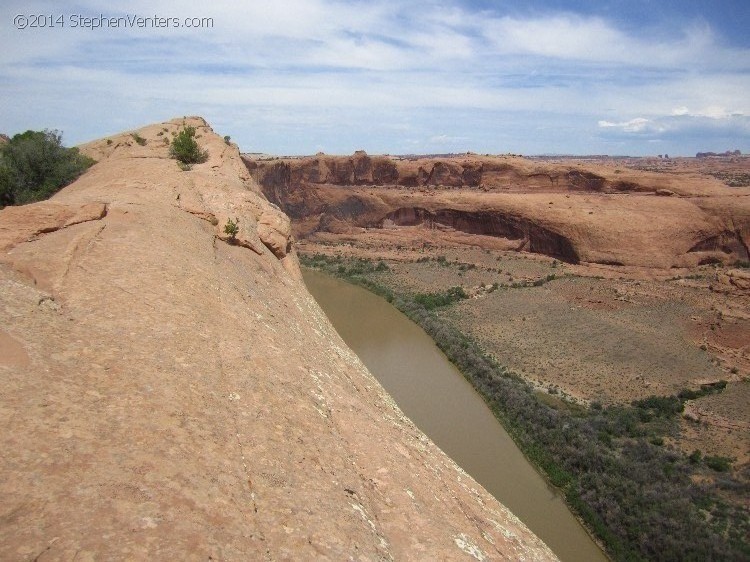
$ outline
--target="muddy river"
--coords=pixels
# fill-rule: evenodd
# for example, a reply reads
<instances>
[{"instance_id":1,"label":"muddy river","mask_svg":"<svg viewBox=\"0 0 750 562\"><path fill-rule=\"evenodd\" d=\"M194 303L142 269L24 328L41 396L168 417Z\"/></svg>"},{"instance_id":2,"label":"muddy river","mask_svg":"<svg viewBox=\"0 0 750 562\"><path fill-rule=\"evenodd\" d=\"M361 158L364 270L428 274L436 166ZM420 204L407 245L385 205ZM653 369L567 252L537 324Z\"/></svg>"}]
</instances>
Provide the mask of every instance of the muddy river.
<instances>
[{"instance_id":1,"label":"muddy river","mask_svg":"<svg viewBox=\"0 0 750 562\"><path fill-rule=\"evenodd\" d=\"M341 336L392 396L407 416L447 454L517 516L564 561L607 561L606 557L571 513L564 502L526 459L477 393L442 353L426 333L386 301L361 288L312 270L303 270L306 284Z\"/></svg>"}]
</instances>

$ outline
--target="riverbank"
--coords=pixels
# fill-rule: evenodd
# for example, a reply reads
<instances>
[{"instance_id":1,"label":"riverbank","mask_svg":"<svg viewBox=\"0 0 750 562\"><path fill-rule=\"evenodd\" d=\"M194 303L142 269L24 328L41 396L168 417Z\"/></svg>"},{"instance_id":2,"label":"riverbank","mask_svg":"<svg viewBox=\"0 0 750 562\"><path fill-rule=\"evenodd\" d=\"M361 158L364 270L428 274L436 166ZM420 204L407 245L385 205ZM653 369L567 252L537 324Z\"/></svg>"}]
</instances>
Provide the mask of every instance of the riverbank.
<instances>
[{"instance_id":1,"label":"riverbank","mask_svg":"<svg viewBox=\"0 0 750 562\"><path fill-rule=\"evenodd\" d=\"M445 310L461 300L460 293L447 287L430 293L432 298L402 291L384 282L389 266L387 262L308 256L305 263L361 285L383 296L422 327L475 387L524 452L565 495L568 503L603 543L612 557L619 560L665 558L742 559L747 556L747 511L724 499L739 485L730 474L711 479L712 485L697 483L714 468L693 455L687 456L665 445L665 439L678 421L678 413L690 395L665 396L658 400L645 399L628 406L594 404L587 409L550 394L541 395L521 377L495 362L474 340L462 332ZM695 392L717 393L722 389L708 387Z\"/></svg>"},{"instance_id":2,"label":"riverbank","mask_svg":"<svg viewBox=\"0 0 750 562\"><path fill-rule=\"evenodd\" d=\"M302 269L305 283L347 345L354 351L393 398L404 413L437 445L481 485L511 511L554 551L562 562L605 562L607 558L569 510L564 500L524 456L472 386L436 346L429 335L385 300L362 288L332 276L310 269Z\"/></svg>"}]
</instances>

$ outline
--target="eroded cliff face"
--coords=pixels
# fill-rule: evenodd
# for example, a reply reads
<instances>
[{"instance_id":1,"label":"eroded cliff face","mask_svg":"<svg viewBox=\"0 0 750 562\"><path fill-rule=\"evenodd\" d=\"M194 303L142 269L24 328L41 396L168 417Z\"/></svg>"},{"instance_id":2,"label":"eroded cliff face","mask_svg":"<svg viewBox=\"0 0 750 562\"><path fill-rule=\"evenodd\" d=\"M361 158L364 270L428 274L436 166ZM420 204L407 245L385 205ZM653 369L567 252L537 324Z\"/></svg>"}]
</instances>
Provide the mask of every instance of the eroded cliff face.
<instances>
[{"instance_id":1,"label":"eroded cliff face","mask_svg":"<svg viewBox=\"0 0 750 562\"><path fill-rule=\"evenodd\" d=\"M49 201L0 211L0 377L2 381L0 455L0 558L5 560L58 559L268 560L553 559L552 553L522 524L451 461L407 420L354 354L342 342L300 280L287 217L264 198L241 161L236 146L225 144L201 118L189 118L211 158L184 173L168 155L168 141L183 125L182 119L138 129L144 146L125 133L82 147L100 163ZM229 217L241 228L235 243L223 232Z\"/></svg>"},{"instance_id":2,"label":"eroded cliff face","mask_svg":"<svg viewBox=\"0 0 750 562\"><path fill-rule=\"evenodd\" d=\"M589 169L579 166L542 163L515 157L482 157L470 155L445 158L406 158L372 157L360 151L349 157L319 155L307 158L269 159L244 158L246 166L268 197L293 219L295 234L300 238L314 238L321 233L363 238L369 235L388 236L394 245L403 240L423 239L426 243L463 243L487 247L541 253L572 263L585 262L655 268L690 267L711 262L728 264L747 259L750 240L750 188L729 188L712 179L688 173L653 173L600 166Z\"/></svg>"}]
</instances>

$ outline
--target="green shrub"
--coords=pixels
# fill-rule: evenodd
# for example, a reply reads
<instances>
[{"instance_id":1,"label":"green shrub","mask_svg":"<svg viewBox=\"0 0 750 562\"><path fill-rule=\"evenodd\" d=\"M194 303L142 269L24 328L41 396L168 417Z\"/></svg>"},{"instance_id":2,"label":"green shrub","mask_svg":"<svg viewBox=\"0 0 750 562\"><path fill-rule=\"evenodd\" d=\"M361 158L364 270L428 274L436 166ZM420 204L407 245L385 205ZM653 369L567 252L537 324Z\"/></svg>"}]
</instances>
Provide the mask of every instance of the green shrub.
<instances>
[{"instance_id":1,"label":"green shrub","mask_svg":"<svg viewBox=\"0 0 750 562\"><path fill-rule=\"evenodd\" d=\"M229 135L225 135L227 136L224 136L224 140L225 144L229 145L231 141L231 137Z\"/></svg>"},{"instance_id":2,"label":"green shrub","mask_svg":"<svg viewBox=\"0 0 750 562\"><path fill-rule=\"evenodd\" d=\"M655 417L669 417L673 415L681 413L684 409L684 405L680 398L672 396L650 396L644 399L633 401L631 405L639 410L639 416L642 421L648 421Z\"/></svg>"},{"instance_id":3,"label":"green shrub","mask_svg":"<svg viewBox=\"0 0 750 562\"><path fill-rule=\"evenodd\" d=\"M238 224L239 220L237 217L234 221L230 218L228 218L226 223L224 227L224 233L227 234L232 242L236 239L236 237L239 232L239 228Z\"/></svg>"},{"instance_id":4,"label":"green shrub","mask_svg":"<svg viewBox=\"0 0 750 562\"><path fill-rule=\"evenodd\" d=\"M208 154L206 150L201 150L196 140L196 128L191 126L185 126L173 139L170 146L170 156L185 164L204 163L208 158Z\"/></svg>"},{"instance_id":5,"label":"green shrub","mask_svg":"<svg viewBox=\"0 0 750 562\"><path fill-rule=\"evenodd\" d=\"M94 160L80 153L77 148L65 148L61 142L61 134L57 131L29 131L14 135L10 141L0 147L0 206L23 204L46 199L73 181L95 162Z\"/></svg>"},{"instance_id":6,"label":"green shrub","mask_svg":"<svg viewBox=\"0 0 750 562\"><path fill-rule=\"evenodd\" d=\"M719 472L728 472L731 468L731 459L726 457L718 456L706 456L705 459L706 465L713 470Z\"/></svg>"},{"instance_id":7,"label":"green shrub","mask_svg":"<svg viewBox=\"0 0 750 562\"><path fill-rule=\"evenodd\" d=\"M132 133L131 135L136 142L138 144L142 146L146 145L147 142L145 138L142 137L136 133Z\"/></svg>"},{"instance_id":8,"label":"green shrub","mask_svg":"<svg viewBox=\"0 0 750 562\"><path fill-rule=\"evenodd\" d=\"M413 301L428 310L449 305L461 300L469 297L465 292L462 287L455 286L448 289L444 292L428 293L419 293L413 296Z\"/></svg>"}]
</instances>

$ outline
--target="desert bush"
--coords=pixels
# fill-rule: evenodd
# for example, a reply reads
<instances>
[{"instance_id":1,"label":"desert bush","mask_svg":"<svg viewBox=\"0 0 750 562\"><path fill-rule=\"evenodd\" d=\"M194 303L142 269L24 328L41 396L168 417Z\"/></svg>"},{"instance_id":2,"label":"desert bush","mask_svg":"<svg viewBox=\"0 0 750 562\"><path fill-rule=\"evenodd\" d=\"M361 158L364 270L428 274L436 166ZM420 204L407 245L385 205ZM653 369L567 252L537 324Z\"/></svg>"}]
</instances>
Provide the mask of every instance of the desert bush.
<instances>
[{"instance_id":1,"label":"desert bush","mask_svg":"<svg viewBox=\"0 0 750 562\"><path fill-rule=\"evenodd\" d=\"M201 150L196 140L196 131L195 127L189 126L185 126L173 139L170 146L170 156L185 164L204 163L208 158L208 151Z\"/></svg>"},{"instance_id":2,"label":"desert bush","mask_svg":"<svg viewBox=\"0 0 750 562\"><path fill-rule=\"evenodd\" d=\"M0 206L23 204L46 199L73 181L95 162L94 160L80 153L77 148L67 148L62 145L61 134L57 131L29 131L14 135L9 141L0 147Z\"/></svg>"},{"instance_id":3,"label":"desert bush","mask_svg":"<svg viewBox=\"0 0 750 562\"><path fill-rule=\"evenodd\" d=\"M429 310L450 305L460 300L468 298L468 296L465 292L462 287L455 286L450 288L443 292L427 293L419 293L413 296L414 301L418 304Z\"/></svg>"},{"instance_id":4,"label":"desert bush","mask_svg":"<svg viewBox=\"0 0 750 562\"><path fill-rule=\"evenodd\" d=\"M669 417L681 413L684 409L684 403L680 398L673 396L651 396L644 399L633 401L632 405L639 410L639 414L642 421L646 422L655 417Z\"/></svg>"},{"instance_id":5,"label":"desert bush","mask_svg":"<svg viewBox=\"0 0 750 562\"><path fill-rule=\"evenodd\" d=\"M224 227L224 233L227 234L232 242L235 241L236 237L239 232L239 228L238 224L239 220L237 217L234 221L230 218L228 218L226 223Z\"/></svg>"},{"instance_id":6,"label":"desert bush","mask_svg":"<svg viewBox=\"0 0 750 562\"><path fill-rule=\"evenodd\" d=\"M381 272L390 271L390 269L386 263L381 260L381 262L380 260L375 268L376 273L377 272Z\"/></svg>"},{"instance_id":7,"label":"desert bush","mask_svg":"<svg viewBox=\"0 0 750 562\"><path fill-rule=\"evenodd\" d=\"M719 472L728 472L731 468L731 459L726 457L718 456L706 456L705 461L706 465L713 470Z\"/></svg>"},{"instance_id":8,"label":"desert bush","mask_svg":"<svg viewBox=\"0 0 750 562\"><path fill-rule=\"evenodd\" d=\"M136 133L132 133L131 135L133 139L134 139L136 143L142 146L146 145L147 142L145 138L141 137L140 135Z\"/></svg>"}]
</instances>

